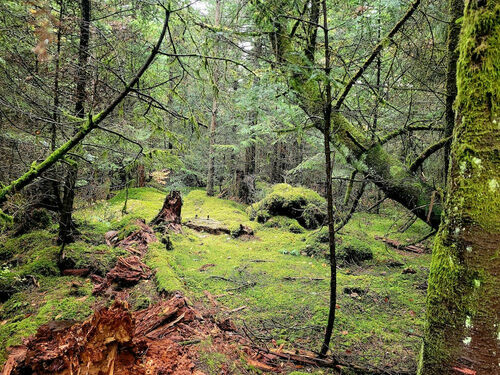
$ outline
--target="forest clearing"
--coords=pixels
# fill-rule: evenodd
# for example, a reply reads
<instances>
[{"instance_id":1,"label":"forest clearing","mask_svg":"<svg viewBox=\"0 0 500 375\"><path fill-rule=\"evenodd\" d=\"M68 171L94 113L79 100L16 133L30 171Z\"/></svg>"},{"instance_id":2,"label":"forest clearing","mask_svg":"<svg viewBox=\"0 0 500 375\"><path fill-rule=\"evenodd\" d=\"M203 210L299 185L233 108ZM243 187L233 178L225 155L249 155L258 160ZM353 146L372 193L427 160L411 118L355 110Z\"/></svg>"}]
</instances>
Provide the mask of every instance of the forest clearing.
<instances>
[{"instance_id":1,"label":"forest clearing","mask_svg":"<svg viewBox=\"0 0 500 375\"><path fill-rule=\"evenodd\" d=\"M214 375L219 374L500 375L500 116L500 2L496 0L248 0L3 0L0 5L0 361L3 375Z\"/></svg>"}]
</instances>

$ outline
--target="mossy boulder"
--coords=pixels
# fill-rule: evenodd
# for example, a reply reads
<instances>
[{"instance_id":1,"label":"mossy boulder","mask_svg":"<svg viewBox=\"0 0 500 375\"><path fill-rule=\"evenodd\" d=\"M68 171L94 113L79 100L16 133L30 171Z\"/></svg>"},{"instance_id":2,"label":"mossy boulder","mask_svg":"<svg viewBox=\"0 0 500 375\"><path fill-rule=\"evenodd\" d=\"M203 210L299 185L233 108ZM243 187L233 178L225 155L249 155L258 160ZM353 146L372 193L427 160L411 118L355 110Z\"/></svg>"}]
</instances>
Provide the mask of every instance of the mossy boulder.
<instances>
[{"instance_id":1,"label":"mossy boulder","mask_svg":"<svg viewBox=\"0 0 500 375\"><path fill-rule=\"evenodd\" d=\"M265 222L264 226L268 228L276 228L288 230L293 233L304 233L304 228L300 225L296 219L292 219L288 217L284 216L274 216Z\"/></svg>"},{"instance_id":2,"label":"mossy boulder","mask_svg":"<svg viewBox=\"0 0 500 375\"><path fill-rule=\"evenodd\" d=\"M289 218L296 219L301 226L308 229L313 229L319 227L324 221L326 217L326 201L317 193L310 189L302 187L293 187L287 184L276 184L272 189L262 200L252 205L247 209L251 220L257 220L258 222L265 223L275 216L285 216Z\"/></svg>"},{"instance_id":3,"label":"mossy boulder","mask_svg":"<svg viewBox=\"0 0 500 375\"><path fill-rule=\"evenodd\" d=\"M369 245L365 242L355 238L350 238L344 237L341 244L337 246L336 251L336 255L339 263L344 264L360 264L365 261L373 259L373 253Z\"/></svg>"}]
</instances>

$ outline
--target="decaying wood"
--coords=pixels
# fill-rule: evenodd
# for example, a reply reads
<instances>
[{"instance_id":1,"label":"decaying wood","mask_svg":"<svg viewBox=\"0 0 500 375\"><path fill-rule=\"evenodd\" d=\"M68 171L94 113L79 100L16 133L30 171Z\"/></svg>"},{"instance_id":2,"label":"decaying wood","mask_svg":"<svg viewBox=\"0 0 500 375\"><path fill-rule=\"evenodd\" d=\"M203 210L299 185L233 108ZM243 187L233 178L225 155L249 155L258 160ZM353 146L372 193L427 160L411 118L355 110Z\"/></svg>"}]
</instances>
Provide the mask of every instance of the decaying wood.
<instances>
[{"instance_id":1,"label":"decaying wood","mask_svg":"<svg viewBox=\"0 0 500 375\"><path fill-rule=\"evenodd\" d=\"M375 239L383 242L399 250L400 250L421 254L425 253L426 249L426 247L417 244L415 245L406 245L396 240L378 236L375 236Z\"/></svg>"},{"instance_id":2,"label":"decaying wood","mask_svg":"<svg viewBox=\"0 0 500 375\"><path fill-rule=\"evenodd\" d=\"M232 231L221 222L208 218L194 218L184 223L185 226L191 229L195 230L199 232L203 232L215 235L228 234L235 238L244 237L253 237L254 233L253 229L245 225L241 224L237 230Z\"/></svg>"},{"instance_id":3,"label":"decaying wood","mask_svg":"<svg viewBox=\"0 0 500 375\"><path fill-rule=\"evenodd\" d=\"M179 191L171 191L166 197L162 207L160 211L155 218L151 221L150 225L154 226L155 228L160 229L165 233L170 231L175 233L179 233L182 231L181 224L181 211L183 202Z\"/></svg>"},{"instance_id":4,"label":"decaying wood","mask_svg":"<svg viewBox=\"0 0 500 375\"><path fill-rule=\"evenodd\" d=\"M80 269L66 269L62 271L62 274L65 276L78 276L83 277L81 276L86 276L90 273L90 269L88 268L84 268Z\"/></svg>"},{"instance_id":5,"label":"decaying wood","mask_svg":"<svg viewBox=\"0 0 500 375\"><path fill-rule=\"evenodd\" d=\"M118 246L125 249L130 253L142 257L147 251L149 243L156 242L157 240L154 231L151 227L146 224L144 220L138 220L134 223L139 226L139 230L135 231L118 243Z\"/></svg>"},{"instance_id":6,"label":"decaying wood","mask_svg":"<svg viewBox=\"0 0 500 375\"><path fill-rule=\"evenodd\" d=\"M98 283L94 288L93 294L101 294L103 293L115 284L118 288L131 286L136 284L143 279L149 279L152 275L151 269L143 263L139 257L135 256L131 256L127 257L119 257L116 266L108 272L105 278L101 278L93 274L93 280Z\"/></svg>"},{"instance_id":7,"label":"decaying wood","mask_svg":"<svg viewBox=\"0 0 500 375\"><path fill-rule=\"evenodd\" d=\"M235 360L239 360L241 353L238 348L238 342L231 343L230 337L234 334L223 329L212 319L206 320L179 294L172 298L135 313L129 312L126 303L116 301L113 306L99 310L87 321L72 325L61 323L42 326L34 337L26 341L24 345L11 348L9 357L3 369L2 375L19 375L36 373L38 375L63 375L78 374L99 375L103 374L138 375L204 375L195 365L199 350L194 344L209 339L214 350L221 350ZM225 328L231 328L235 326L230 322L225 322Z\"/></svg>"},{"instance_id":8,"label":"decaying wood","mask_svg":"<svg viewBox=\"0 0 500 375\"><path fill-rule=\"evenodd\" d=\"M209 218L205 219L199 218L188 220L184 225L189 228L198 231L216 235L225 234L229 234L231 233L230 229L226 227L223 223Z\"/></svg>"}]
</instances>

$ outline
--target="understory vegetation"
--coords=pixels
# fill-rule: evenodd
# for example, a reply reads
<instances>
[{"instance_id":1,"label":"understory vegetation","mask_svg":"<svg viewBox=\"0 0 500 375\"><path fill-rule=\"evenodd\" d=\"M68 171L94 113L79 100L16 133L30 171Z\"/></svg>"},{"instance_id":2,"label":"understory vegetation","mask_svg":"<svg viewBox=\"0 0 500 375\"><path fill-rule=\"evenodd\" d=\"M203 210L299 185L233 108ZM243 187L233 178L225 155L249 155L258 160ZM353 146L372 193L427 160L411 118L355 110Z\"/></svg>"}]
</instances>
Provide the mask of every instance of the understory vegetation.
<instances>
[{"instance_id":1,"label":"understory vegetation","mask_svg":"<svg viewBox=\"0 0 500 375\"><path fill-rule=\"evenodd\" d=\"M134 308L144 308L156 301L159 293L172 293L180 291L193 301L208 304L206 290L215 297L224 308L217 313L229 317L258 339L292 348L296 345L315 348L322 335L328 311L328 272L325 242L325 227L312 230L303 228L293 219L277 215L263 224L250 220L247 206L227 200L207 196L204 190L196 189L185 193L182 216L184 222L196 217L209 217L231 228L242 224L253 227L255 238L236 239L229 235L213 235L184 228L182 234L171 235L174 250L167 250L161 242L151 243L145 262L155 271L154 280L146 280L133 288ZM338 250L342 263L338 277L338 329L333 339L333 349L346 358L355 357L363 362L397 371L414 369L423 325L424 300L430 255L409 253L389 247L374 237L387 235L405 242L422 236L429 230L424 223L417 222L404 234L396 231L403 211L390 203L382 208L382 214L357 213L340 234ZM56 233L54 226L6 240L1 247L3 266L0 278L4 300L0 308L2 353L5 360L5 347L21 343L21 339L33 334L40 325L53 320L80 320L88 317L96 306L111 302L92 295L91 279L59 275L56 258L59 249L54 243ZM138 217L150 221L161 207L166 192L151 188L131 188L128 193L128 214L121 214L126 192L120 191L111 199L76 211L75 216L81 228L81 237L67 248L67 254L77 268L90 268L92 272L102 275L112 267L123 250L105 245L104 234L110 230L117 230L123 237L137 229L134 223ZM214 361L209 354L200 360ZM411 268L415 273L403 272Z\"/></svg>"}]
</instances>

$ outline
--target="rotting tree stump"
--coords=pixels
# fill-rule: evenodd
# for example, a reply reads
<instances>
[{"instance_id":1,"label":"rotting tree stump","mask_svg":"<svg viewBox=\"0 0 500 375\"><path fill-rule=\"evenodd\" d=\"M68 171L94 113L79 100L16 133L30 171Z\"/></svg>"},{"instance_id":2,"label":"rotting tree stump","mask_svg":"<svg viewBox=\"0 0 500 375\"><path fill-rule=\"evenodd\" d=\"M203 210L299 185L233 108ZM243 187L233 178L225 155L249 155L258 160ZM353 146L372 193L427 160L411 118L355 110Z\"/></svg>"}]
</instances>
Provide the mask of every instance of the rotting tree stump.
<instances>
[{"instance_id":1,"label":"rotting tree stump","mask_svg":"<svg viewBox=\"0 0 500 375\"><path fill-rule=\"evenodd\" d=\"M179 233L182 231L181 222L181 210L183 202L179 191L171 191L166 197L162 207L160 211L154 219L150 223L155 229L164 233L170 232Z\"/></svg>"}]
</instances>

